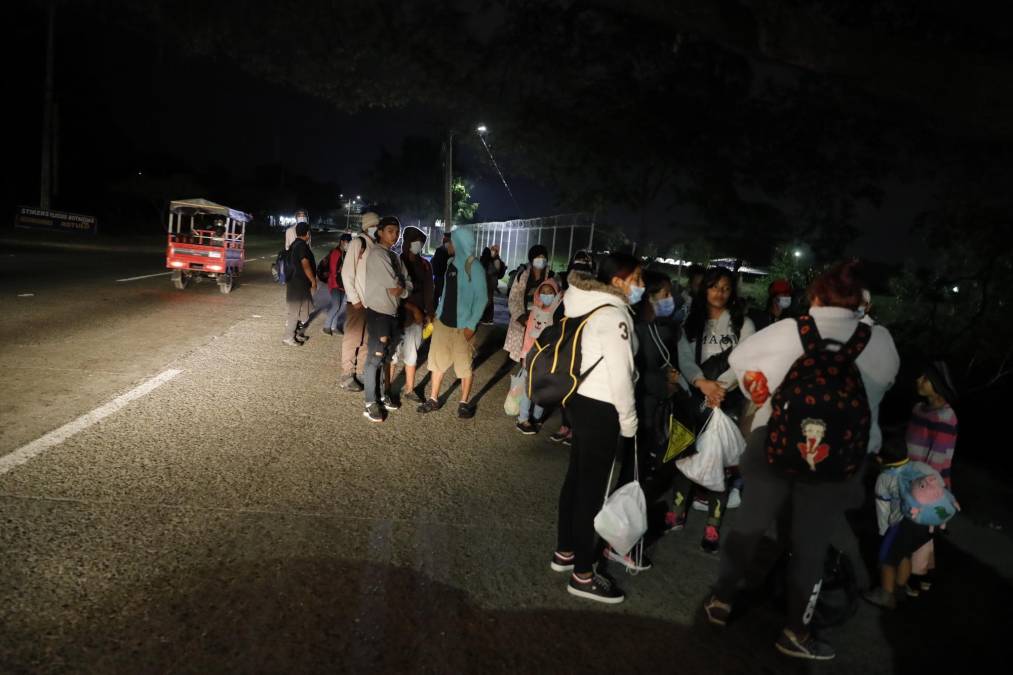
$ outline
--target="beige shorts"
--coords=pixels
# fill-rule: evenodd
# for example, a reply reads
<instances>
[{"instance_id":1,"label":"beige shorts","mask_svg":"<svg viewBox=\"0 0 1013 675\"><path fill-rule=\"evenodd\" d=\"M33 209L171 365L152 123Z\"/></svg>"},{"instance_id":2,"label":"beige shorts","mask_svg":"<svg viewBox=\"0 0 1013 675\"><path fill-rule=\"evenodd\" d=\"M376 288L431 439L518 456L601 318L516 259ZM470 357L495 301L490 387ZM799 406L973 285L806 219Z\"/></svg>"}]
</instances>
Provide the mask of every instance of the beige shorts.
<instances>
[{"instance_id":1,"label":"beige shorts","mask_svg":"<svg viewBox=\"0 0 1013 675\"><path fill-rule=\"evenodd\" d=\"M474 335L471 342L464 336L464 329L449 328L437 318L434 322L434 326L429 355L429 365L432 370L438 372L444 372L453 367L457 376L462 379L472 376L473 345Z\"/></svg>"}]
</instances>

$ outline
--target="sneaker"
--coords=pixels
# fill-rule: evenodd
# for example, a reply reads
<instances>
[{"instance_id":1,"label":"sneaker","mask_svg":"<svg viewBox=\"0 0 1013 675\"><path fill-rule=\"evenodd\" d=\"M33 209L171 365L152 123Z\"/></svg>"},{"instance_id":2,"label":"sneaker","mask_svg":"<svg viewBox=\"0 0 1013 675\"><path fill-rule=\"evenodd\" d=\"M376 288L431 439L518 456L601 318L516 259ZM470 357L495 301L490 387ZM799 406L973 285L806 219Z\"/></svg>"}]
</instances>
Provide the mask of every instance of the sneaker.
<instances>
[{"instance_id":1,"label":"sneaker","mask_svg":"<svg viewBox=\"0 0 1013 675\"><path fill-rule=\"evenodd\" d=\"M727 624L732 609L730 605L720 601L717 597L712 595L704 605L703 609L708 620L713 625L723 627Z\"/></svg>"},{"instance_id":2,"label":"sneaker","mask_svg":"<svg viewBox=\"0 0 1013 675\"><path fill-rule=\"evenodd\" d=\"M476 409L473 403L467 402L460 402L458 410L458 417L461 419L470 419L474 417L476 412Z\"/></svg>"},{"instance_id":3,"label":"sneaker","mask_svg":"<svg viewBox=\"0 0 1013 675\"><path fill-rule=\"evenodd\" d=\"M490 320L488 321L481 321L481 325L487 326L491 326L495 325L494 321Z\"/></svg>"},{"instance_id":4,"label":"sneaker","mask_svg":"<svg viewBox=\"0 0 1013 675\"><path fill-rule=\"evenodd\" d=\"M379 423L384 421L383 409L378 401L366 405L363 415L372 422Z\"/></svg>"},{"instance_id":5,"label":"sneaker","mask_svg":"<svg viewBox=\"0 0 1013 675\"><path fill-rule=\"evenodd\" d=\"M339 388L345 391L356 392L361 392L364 390L364 386L353 376L348 376L339 384Z\"/></svg>"},{"instance_id":6,"label":"sneaker","mask_svg":"<svg viewBox=\"0 0 1013 675\"><path fill-rule=\"evenodd\" d=\"M440 409L442 405L437 399L429 398L421 405L417 407L417 412L423 414L429 413Z\"/></svg>"},{"instance_id":7,"label":"sneaker","mask_svg":"<svg viewBox=\"0 0 1013 675\"><path fill-rule=\"evenodd\" d=\"M741 504L741 492L739 488L734 488L730 491L726 509L734 509L738 508Z\"/></svg>"},{"instance_id":8,"label":"sneaker","mask_svg":"<svg viewBox=\"0 0 1013 675\"><path fill-rule=\"evenodd\" d=\"M333 336L334 332L333 334L333 330L327 327L323 327L325 328L322 328L322 333L326 335Z\"/></svg>"},{"instance_id":9,"label":"sneaker","mask_svg":"<svg viewBox=\"0 0 1013 675\"><path fill-rule=\"evenodd\" d=\"M560 443L566 440L570 435L570 430L568 427L562 426L559 430L551 435L550 438L551 442Z\"/></svg>"},{"instance_id":10,"label":"sneaker","mask_svg":"<svg viewBox=\"0 0 1013 675\"><path fill-rule=\"evenodd\" d=\"M777 650L790 657L803 659L824 661L834 659L836 654L831 646L818 640L810 634L804 638L800 638L790 630L785 629L774 645Z\"/></svg>"},{"instance_id":11,"label":"sneaker","mask_svg":"<svg viewBox=\"0 0 1013 675\"><path fill-rule=\"evenodd\" d=\"M524 422L520 422L516 424L516 428L524 435L534 435L538 432L536 428L529 420Z\"/></svg>"},{"instance_id":12,"label":"sneaker","mask_svg":"<svg viewBox=\"0 0 1013 675\"><path fill-rule=\"evenodd\" d=\"M625 596L612 579L602 573L595 572L591 578L584 580L579 578L575 575L571 575L567 589L568 593L575 596L599 602L610 604L618 604L623 602Z\"/></svg>"},{"instance_id":13,"label":"sneaker","mask_svg":"<svg viewBox=\"0 0 1013 675\"><path fill-rule=\"evenodd\" d=\"M921 592L928 592L931 590L933 583L932 576L928 575L919 575L918 580L917 586Z\"/></svg>"},{"instance_id":14,"label":"sneaker","mask_svg":"<svg viewBox=\"0 0 1013 675\"><path fill-rule=\"evenodd\" d=\"M891 610L896 609L896 598L895 594L885 591L882 587L878 587L862 594L863 599L872 604L881 608Z\"/></svg>"},{"instance_id":15,"label":"sneaker","mask_svg":"<svg viewBox=\"0 0 1013 675\"><path fill-rule=\"evenodd\" d=\"M649 570L653 567L650 559L645 555L640 555L640 562L638 563L635 557L631 553L624 556L615 551L611 546L607 546L604 553L606 558L623 565L629 572L640 572Z\"/></svg>"},{"instance_id":16,"label":"sneaker","mask_svg":"<svg viewBox=\"0 0 1013 675\"><path fill-rule=\"evenodd\" d=\"M404 389L401 396L402 401L408 401L414 403L420 404L425 402L425 399L417 393L412 389Z\"/></svg>"},{"instance_id":17,"label":"sneaker","mask_svg":"<svg viewBox=\"0 0 1013 675\"><path fill-rule=\"evenodd\" d=\"M665 515L665 532L671 532L680 531L685 528L686 520L686 514L677 514L673 511L668 511Z\"/></svg>"},{"instance_id":18,"label":"sneaker","mask_svg":"<svg viewBox=\"0 0 1013 675\"><path fill-rule=\"evenodd\" d=\"M915 598L919 597L920 593L920 588L916 586L912 586L906 584L899 589L902 595L906 596L908 598Z\"/></svg>"},{"instance_id":19,"label":"sneaker","mask_svg":"<svg viewBox=\"0 0 1013 675\"><path fill-rule=\"evenodd\" d=\"M719 550L720 537L719 532L716 527L710 525L706 526L704 536L701 542L701 547L705 552L713 554Z\"/></svg>"},{"instance_id":20,"label":"sneaker","mask_svg":"<svg viewBox=\"0 0 1013 675\"><path fill-rule=\"evenodd\" d=\"M692 504L693 510L704 512L709 512L709 502L707 499L695 498Z\"/></svg>"},{"instance_id":21,"label":"sneaker","mask_svg":"<svg viewBox=\"0 0 1013 675\"><path fill-rule=\"evenodd\" d=\"M572 445L573 440L572 433L571 434L567 436L563 439L562 443L564 446L571 447Z\"/></svg>"},{"instance_id":22,"label":"sneaker","mask_svg":"<svg viewBox=\"0 0 1013 675\"><path fill-rule=\"evenodd\" d=\"M381 403L387 410L392 411L399 410L401 406L400 402L392 396L386 394L381 397Z\"/></svg>"},{"instance_id":23,"label":"sneaker","mask_svg":"<svg viewBox=\"0 0 1013 675\"><path fill-rule=\"evenodd\" d=\"M284 345L296 347L294 346L302 346L303 343L295 340L294 338L286 338L282 341Z\"/></svg>"},{"instance_id":24,"label":"sneaker","mask_svg":"<svg viewBox=\"0 0 1013 675\"><path fill-rule=\"evenodd\" d=\"M558 552L554 552L550 565L550 567L553 571L560 572L565 572L572 571L574 567L575 554L563 555Z\"/></svg>"}]
</instances>

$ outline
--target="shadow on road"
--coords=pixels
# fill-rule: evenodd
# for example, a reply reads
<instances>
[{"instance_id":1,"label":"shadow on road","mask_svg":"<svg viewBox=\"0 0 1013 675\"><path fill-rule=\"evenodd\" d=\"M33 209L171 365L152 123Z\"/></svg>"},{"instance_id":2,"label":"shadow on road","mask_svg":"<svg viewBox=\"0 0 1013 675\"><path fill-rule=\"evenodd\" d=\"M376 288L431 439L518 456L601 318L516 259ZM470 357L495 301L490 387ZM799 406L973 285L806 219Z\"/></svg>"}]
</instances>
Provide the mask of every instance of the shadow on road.
<instances>
[{"instance_id":1,"label":"shadow on road","mask_svg":"<svg viewBox=\"0 0 1013 675\"><path fill-rule=\"evenodd\" d=\"M37 623L35 637L21 636L0 648L6 672L39 672L61 670L97 673L341 672L372 673L528 673L647 672L730 673L797 672L795 665L776 658L768 642L738 631L750 647L725 640L704 625L689 626L626 614L615 609L572 600L573 610L525 609L511 612L481 608L464 591L429 579L412 569L361 561L326 559L266 560L187 571L174 578L152 578L139 587L121 588L95 616L80 616L79 630Z\"/></svg>"}]
</instances>

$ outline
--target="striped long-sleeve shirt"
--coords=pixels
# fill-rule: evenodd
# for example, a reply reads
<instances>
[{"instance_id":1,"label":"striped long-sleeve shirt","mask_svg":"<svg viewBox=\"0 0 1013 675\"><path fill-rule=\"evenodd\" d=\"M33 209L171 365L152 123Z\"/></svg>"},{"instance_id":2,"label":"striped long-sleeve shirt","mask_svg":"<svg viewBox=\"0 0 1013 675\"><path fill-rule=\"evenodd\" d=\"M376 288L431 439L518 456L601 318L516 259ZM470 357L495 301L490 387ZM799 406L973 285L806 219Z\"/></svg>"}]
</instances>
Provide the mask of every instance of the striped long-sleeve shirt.
<instances>
[{"instance_id":1,"label":"striped long-sleeve shirt","mask_svg":"<svg viewBox=\"0 0 1013 675\"><path fill-rule=\"evenodd\" d=\"M958 433L958 421L954 410L948 405L933 410L922 402L914 407L906 438L909 460L923 462L939 472L944 479L947 488L951 489L950 470Z\"/></svg>"}]
</instances>

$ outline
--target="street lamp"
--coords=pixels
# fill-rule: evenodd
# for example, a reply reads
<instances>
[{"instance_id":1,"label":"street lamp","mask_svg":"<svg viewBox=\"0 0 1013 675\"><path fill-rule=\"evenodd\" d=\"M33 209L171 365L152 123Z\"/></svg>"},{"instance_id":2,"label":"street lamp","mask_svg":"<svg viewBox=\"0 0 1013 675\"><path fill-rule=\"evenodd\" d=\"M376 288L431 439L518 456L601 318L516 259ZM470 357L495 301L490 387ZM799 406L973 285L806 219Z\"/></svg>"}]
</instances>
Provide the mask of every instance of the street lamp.
<instances>
[{"instance_id":1,"label":"street lamp","mask_svg":"<svg viewBox=\"0 0 1013 675\"><path fill-rule=\"evenodd\" d=\"M794 252L794 257L797 258L801 258L802 256L802 251L797 249Z\"/></svg>"},{"instance_id":2,"label":"street lamp","mask_svg":"<svg viewBox=\"0 0 1013 675\"><path fill-rule=\"evenodd\" d=\"M487 133L488 129L484 124L477 126L476 130L479 134L483 134Z\"/></svg>"}]
</instances>

